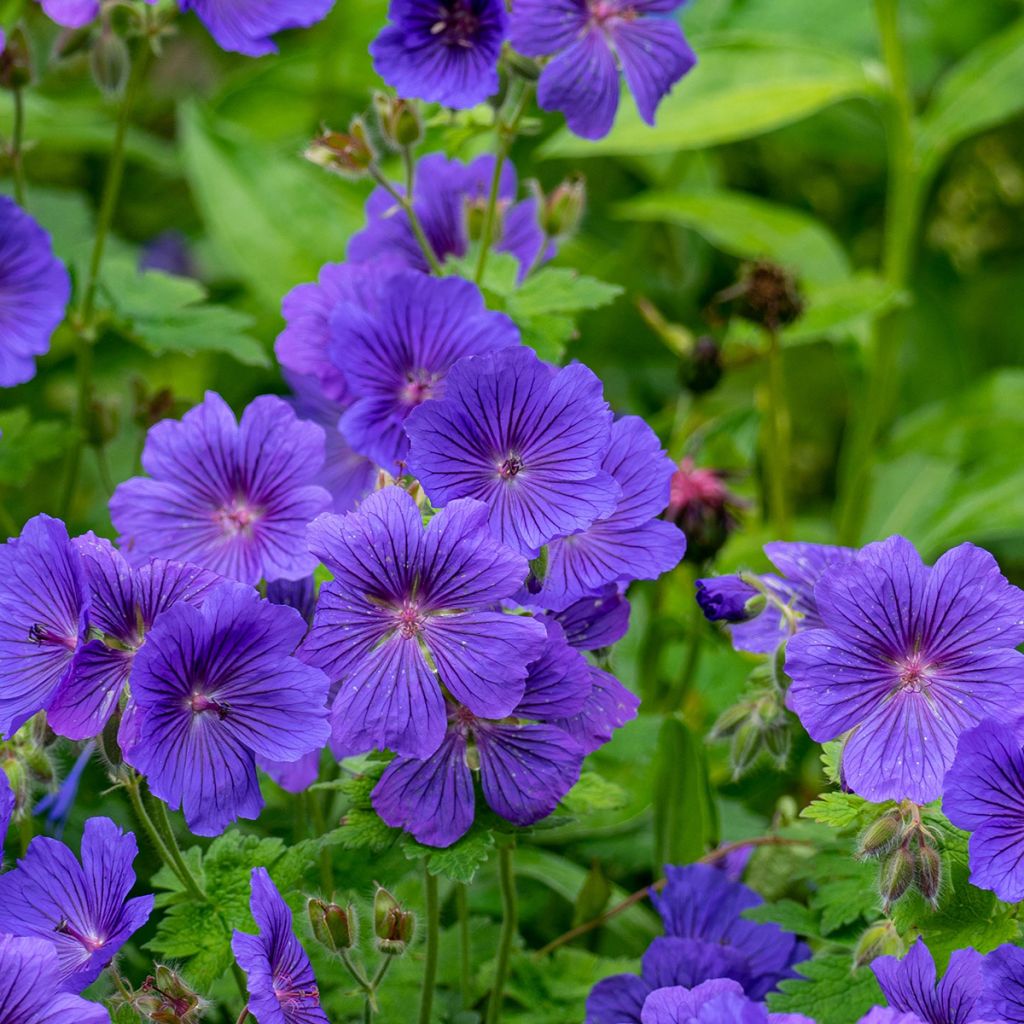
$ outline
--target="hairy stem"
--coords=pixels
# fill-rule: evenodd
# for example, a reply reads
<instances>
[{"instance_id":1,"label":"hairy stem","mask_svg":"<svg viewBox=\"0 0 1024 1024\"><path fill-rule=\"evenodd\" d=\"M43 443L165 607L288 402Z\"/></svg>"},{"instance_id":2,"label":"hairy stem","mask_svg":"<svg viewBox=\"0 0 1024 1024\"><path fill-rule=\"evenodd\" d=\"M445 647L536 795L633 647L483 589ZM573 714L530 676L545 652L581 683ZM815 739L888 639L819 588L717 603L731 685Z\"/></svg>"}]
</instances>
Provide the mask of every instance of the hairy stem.
<instances>
[{"instance_id":1,"label":"hairy stem","mask_svg":"<svg viewBox=\"0 0 1024 1024\"><path fill-rule=\"evenodd\" d=\"M418 1020L418 1024L430 1024L432 1012L437 973L440 936L440 909L437 877L432 875L424 861L424 878L426 929L426 954Z\"/></svg>"},{"instance_id":2,"label":"hairy stem","mask_svg":"<svg viewBox=\"0 0 1024 1024\"><path fill-rule=\"evenodd\" d=\"M508 976L512 947L518 928L518 904L514 872L513 847L509 845L499 848L499 882L502 904L502 926L499 941L494 983L487 1006L486 1024L499 1024L502 1016L505 984Z\"/></svg>"},{"instance_id":3,"label":"hairy stem","mask_svg":"<svg viewBox=\"0 0 1024 1024\"><path fill-rule=\"evenodd\" d=\"M467 885L459 884L456 888L456 903L460 951L460 991L462 1007L467 1010L472 1005L472 957L469 902Z\"/></svg>"}]
</instances>

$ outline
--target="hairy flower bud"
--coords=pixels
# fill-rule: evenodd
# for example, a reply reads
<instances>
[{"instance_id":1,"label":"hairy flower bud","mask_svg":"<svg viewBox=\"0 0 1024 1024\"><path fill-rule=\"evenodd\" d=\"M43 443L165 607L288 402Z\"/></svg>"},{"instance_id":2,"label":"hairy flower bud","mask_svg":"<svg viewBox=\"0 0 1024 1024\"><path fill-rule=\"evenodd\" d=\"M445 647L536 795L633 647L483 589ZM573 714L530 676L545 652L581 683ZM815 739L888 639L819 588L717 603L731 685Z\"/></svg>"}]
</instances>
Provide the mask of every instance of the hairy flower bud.
<instances>
[{"instance_id":1,"label":"hairy flower bud","mask_svg":"<svg viewBox=\"0 0 1024 1024\"><path fill-rule=\"evenodd\" d=\"M377 947L380 952L389 955L401 955L411 941L415 926L415 915L402 907L390 892L379 886L374 897L373 909L374 915L374 930L377 941Z\"/></svg>"},{"instance_id":2,"label":"hairy flower bud","mask_svg":"<svg viewBox=\"0 0 1024 1024\"><path fill-rule=\"evenodd\" d=\"M124 91L130 71L131 59L127 45L122 37L108 28L101 32L93 43L90 53L90 67L94 81L103 93L110 98L119 97Z\"/></svg>"},{"instance_id":3,"label":"hairy flower bud","mask_svg":"<svg viewBox=\"0 0 1024 1024\"><path fill-rule=\"evenodd\" d=\"M934 847L926 843L922 843L916 852L915 879L916 886L922 897L935 907L938 902L942 879L942 863L940 854Z\"/></svg>"},{"instance_id":4,"label":"hairy flower bud","mask_svg":"<svg viewBox=\"0 0 1024 1024\"><path fill-rule=\"evenodd\" d=\"M768 753L773 759L780 770L788 763L792 745L792 737L788 724L783 717L771 724L764 732L764 746Z\"/></svg>"},{"instance_id":5,"label":"hairy flower bud","mask_svg":"<svg viewBox=\"0 0 1024 1024\"><path fill-rule=\"evenodd\" d=\"M581 223L585 212L587 198L586 179L581 175L574 175L561 183L546 197L540 196L541 218L542 226L547 237L555 239L565 239L575 234Z\"/></svg>"},{"instance_id":6,"label":"hairy flower bud","mask_svg":"<svg viewBox=\"0 0 1024 1024\"><path fill-rule=\"evenodd\" d=\"M135 998L134 1007L144 1017L161 1024L192 1024L199 1019L204 1008L204 1002L185 982L182 978L166 966L157 965L154 974L146 979Z\"/></svg>"},{"instance_id":7,"label":"hairy flower bud","mask_svg":"<svg viewBox=\"0 0 1024 1024\"><path fill-rule=\"evenodd\" d=\"M738 779L747 773L760 756L764 749L764 733L760 724L749 720L738 728L733 735L730 751L730 760L734 779Z\"/></svg>"},{"instance_id":8,"label":"hairy flower bud","mask_svg":"<svg viewBox=\"0 0 1024 1024\"><path fill-rule=\"evenodd\" d=\"M863 932L855 947L853 956L855 967L867 966L880 956L901 956L904 951L904 945L893 923L887 919L872 925Z\"/></svg>"},{"instance_id":9,"label":"hairy flower bud","mask_svg":"<svg viewBox=\"0 0 1024 1024\"><path fill-rule=\"evenodd\" d=\"M882 863L880 878L880 891L886 911L906 893L915 880L915 858L905 846L900 846L888 855Z\"/></svg>"},{"instance_id":10,"label":"hairy flower bud","mask_svg":"<svg viewBox=\"0 0 1024 1024\"><path fill-rule=\"evenodd\" d=\"M866 859L881 857L890 852L903 836L903 821L901 813L896 809L887 813L870 825L862 835L856 851L856 857Z\"/></svg>"},{"instance_id":11,"label":"hairy flower bud","mask_svg":"<svg viewBox=\"0 0 1024 1024\"><path fill-rule=\"evenodd\" d=\"M357 940L358 928L358 919L352 906L343 907L317 899L310 899L307 905L307 911L314 935L319 942L335 953L353 948Z\"/></svg>"},{"instance_id":12,"label":"hairy flower bud","mask_svg":"<svg viewBox=\"0 0 1024 1024\"><path fill-rule=\"evenodd\" d=\"M402 149L416 145L423 138L423 126L418 110L413 101L397 98L385 92L375 92L374 97L374 105L381 134L386 142L395 149Z\"/></svg>"},{"instance_id":13,"label":"hairy flower bud","mask_svg":"<svg viewBox=\"0 0 1024 1024\"><path fill-rule=\"evenodd\" d=\"M307 148L304 154L307 160L327 170L345 177L357 177L364 176L375 161L376 157L369 140L364 122L359 118L355 118L350 124L347 134L324 129Z\"/></svg>"},{"instance_id":14,"label":"hairy flower bud","mask_svg":"<svg viewBox=\"0 0 1024 1024\"><path fill-rule=\"evenodd\" d=\"M680 379L683 387L695 394L703 394L714 390L721 381L724 371L721 347L716 339L707 334L696 339L688 357L684 357L680 364Z\"/></svg>"}]
</instances>

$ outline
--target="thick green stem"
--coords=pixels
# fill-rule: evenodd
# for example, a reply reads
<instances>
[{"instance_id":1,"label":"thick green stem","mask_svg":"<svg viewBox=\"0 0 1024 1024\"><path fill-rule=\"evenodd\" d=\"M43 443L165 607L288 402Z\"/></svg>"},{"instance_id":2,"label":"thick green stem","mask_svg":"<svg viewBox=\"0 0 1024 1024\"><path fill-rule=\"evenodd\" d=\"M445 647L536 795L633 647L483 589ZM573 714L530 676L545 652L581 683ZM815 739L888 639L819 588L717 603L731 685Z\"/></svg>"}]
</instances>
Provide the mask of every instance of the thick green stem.
<instances>
[{"instance_id":1,"label":"thick green stem","mask_svg":"<svg viewBox=\"0 0 1024 1024\"><path fill-rule=\"evenodd\" d=\"M430 1024L432 1013L437 974L440 937L440 909L437 877L431 874L424 862L424 881L426 928L426 952L418 1020L418 1024Z\"/></svg>"},{"instance_id":2,"label":"thick green stem","mask_svg":"<svg viewBox=\"0 0 1024 1024\"><path fill-rule=\"evenodd\" d=\"M160 800L150 794L150 804L154 809L153 817L158 829L165 838L168 850L177 870L185 881L186 887L192 895L205 901L206 896L189 868L175 836L168 815L166 805Z\"/></svg>"},{"instance_id":3,"label":"thick green stem","mask_svg":"<svg viewBox=\"0 0 1024 1024\"><path fill-rule=\"evenodd\" d=\"M24 146L24 131L25 117L24 94L22 87L16 87L13 91L13 105L14 109L13 130L9 153L14 189L14 197L19 206L26 208L26 188L23 156Z\"/></svg>"},{"instance_id":4,"label":"thick green stem","mask_svg":"<svg viewBox=\"0 0 1024 1024\"><path fill-rule=\"evenodd\" d=\"M472 956L469 901L467 885L459 884L456 888L456 903L460 949L460 991L462 1007L467 1010L472 1004Z\"/></svg>"},{"instance_id":5,"label":"thick green stem","mask_svg":"<svg viewBox=\"0 0 1024 1024\"><path fill-rule=\"evenodd\" d=\"M499 851L499 881L501 896L503 917L498 949L494 983L488 1004L485 1024L499 1024L502 1014L505 985L508 975L513 943L518 929L518 904L514 871L513 846L502 846Z\"/></svg>"},{"instance_id":6,"label":"thick green stem","mask_svg":"<svg viewBox=\"0 0 1024 1024\"><path fill-rule=\"evenodd\" d=\"M768 405L766 421L765 467L768 478L767 485L770 518L773 525L773 535L781 540L788 539L791 527L791 518L789 489L791 434L791 425L786 392L783 356L779 333L771 330L768 335L767 369L768 373Z\"/></svg>"}]
</instances>

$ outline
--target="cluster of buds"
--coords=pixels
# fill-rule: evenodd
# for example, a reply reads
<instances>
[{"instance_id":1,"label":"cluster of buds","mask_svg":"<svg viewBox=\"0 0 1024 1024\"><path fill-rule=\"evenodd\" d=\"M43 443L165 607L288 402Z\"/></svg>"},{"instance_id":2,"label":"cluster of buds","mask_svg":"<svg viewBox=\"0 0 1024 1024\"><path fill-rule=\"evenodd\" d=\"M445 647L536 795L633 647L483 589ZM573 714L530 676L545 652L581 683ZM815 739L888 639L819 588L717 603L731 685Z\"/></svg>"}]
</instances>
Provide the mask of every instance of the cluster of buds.
<instances>
[{"instance_id":1,"label":"cluster of buds","mask_svg":"<svg viewBox=\"0 0 1024 1024\"><path fill-rule=\"evenodd\" d=\"M768 757L778 769L783 769L788 762L791 746L791 733L790 722L784 707L782 694L776 686L755 690L745 699L722 714L712 729L711 739L731 739L730 758L734 780L746 775L763 755Z\"/></svg>"},{"instance_id":2,"label":"cluster of buds","mask_svg":"<svg viewBox=\"0 0 1024 1024\"><path fill-rule=\"evenodd\" d=\"M935 837L922 820L919 806L910 802L905 802L881 816L864 831L858 844L857 856L862 859L880 859L879 887L885 913L910 890L916 889L933 907L937 906L942 880L942 861Z\"/></svg>"},{"instance_id":3,"label":"cluster of buds","mask_svg":"<svg viewBox=\"0 0 1024 1024\"><path fill-rule=\"evenodd\" d=\"M314 937L321 945L347 963L349 951L358 945L359 920L356 908L351 904L344 906L313 897L307 904L307 913ZM373 898L373 929L377 951L386 956L401 956L414 937L416 921L415 914L405 909L387 889L378 885Z\"/></svg>"},{"instance_id":4,"label":"cluster of buds","mask_svg":"<svg viewBox=\"0 0 1024 1024\"><path fill-rule=\"evenodd\" d=\"M370 142L365 122L356 116L350 123L347 133L336 132L324 126L319 134L307 147L304 154L306 159L324 169L343 177L360 177L367 174L376 161L376 155Z\"/></svg>"},{"instance_id":5,"label":"cluster of buds","mask_svg":"<svg viewBox=\"0 0 1024 1024\"><path fill-rule=\"evenodd\" d=\"M131 1004L139 1015L158 1024L196 1024L202 1016L207 1004L188 985L181 977L166 966L156 965L154 975L147 978L139 990L132 997Z\"/></svg>"}]
</instances>

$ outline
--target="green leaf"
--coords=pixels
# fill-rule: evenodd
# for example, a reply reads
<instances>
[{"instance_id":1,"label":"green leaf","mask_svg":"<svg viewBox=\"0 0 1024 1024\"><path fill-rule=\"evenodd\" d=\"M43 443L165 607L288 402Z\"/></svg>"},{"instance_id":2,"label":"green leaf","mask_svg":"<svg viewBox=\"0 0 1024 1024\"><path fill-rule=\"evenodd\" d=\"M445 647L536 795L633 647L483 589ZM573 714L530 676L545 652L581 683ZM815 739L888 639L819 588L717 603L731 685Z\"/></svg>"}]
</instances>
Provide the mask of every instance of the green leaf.
<instances>
[{"instance_id":1,"label":"green leaf","mask_svg":"<svg viewBox=\"0 0 1024 1024\"><path fill-rule=\"evenodd\" d=\"M1024 111L1024 20L1020 20L1009 29L974 48L967 57L948 74L938 86L931 104L923 116L917 142L918 151L926 173L933 172L946 155L961 141L1012 118Z\"/></svg>"},{"instance_id":2,"label":"green leaf","mask_svg":"<svg viewBox=\"0 0 1024 1024\"><path fill-rule=\"evenodd\" d=\"M695 231L717 248L741 259L767 258L796 272L803 281L820 285L837 284L848 279L849 262L839 243L824 225L803 213L741 193L720 190L686 192L654 192L619 205L614 210L623 219L677 224Z\"/></svg>"},{"instance_id":3,"label":"green leaf","mask_svg":"<svg viewBox=\"0 0 1024 1024\"><path fill-rule=\"evenodd\" d=\"M604 307L610 304L624 292L619 285L610 284L568 269L558 268L542 268L527 278L521 287L509 294L507 310L514 320L520 317L530 318L546 314L567 313L579 313Z\"/></svg>"},{"instance_id":4,"label":"green leaf","mask_svg":"<svg viewBox=\"0 0 1024 1024\"><path fill-rule=\"evenodd\" d=\"M823 337L843 336L859 325L868 323L907 303L907 294L872 274L858 274L809 291L805 313L797 322L783 331L782 342L788 345L817 340Z\"/></svg>"},{"instance_id":5,"label":"green leaf","mask_svg":"<svg viewBox=\"0 0 1024 1024\"><path fill-rule=\"evenodd\" d=\"M543 158L674 153L682 149L700 149L759 135L805 118L833 104L853 97L873 95L877 90L860 61L850 55L786 38L764 36L713 41L698 47L700 62L660 105L657 127L651 128L641 119L630 99L621 106L614 129L605 139L594 141L577 138L565 128L540 148Z\"/></svg>"},{"instance_id":6,"label":"green leaf","mask_svg":"<svg viewBox=\"0 0 1024 1024\"><path fill-rule=\"evenodd\" d=\"M247 365L268 366L270 361L260 343L247 332L253 322L251 317L228 307L206 304L206 289L199 282L153 270L141 272L132 264L113 260L103 271L103 285L118 315L127 322L130 337L153 354L160 355L172 352L191 354L207 351L224 353Z\"/></svg>"},{"instance_id":7,"label":"green leaf","mask_svg":"<svg viewBox=\"0 0 1024 1024\"><path fill-rule=\"evenodd\" d=\"M493 833L488 829L476 823L466 835L449 847L441 849L424 846L407 836L402 839L403 852L411 859L425 859L429 872L463 884L471 884L478 871L487 861L495 845Z\"/></svg>"},{"instance_id":8,"label":"green leaf","mask_svg":"<svg viewBox=\"0 0 1024 1024\"><path fill-rule=\"evenodd\" d=\"M768 994L767 1001L771 1012L802 1014L829 1024L854 1024L874 1006L884 1004L882 993L872 971L866 967L854 970L850 955L825 954L794 968L805 980L784 980L779 985L779 992Z\"/></svg>"},{"instance_id":9,"label":"green leaf","mask_svg":"<svg viewBox=\"0 0 1024 1024\"><path fill-rule=\"evenodd\" d=\"M891 801L884 804L871 803L853 793L837 792L827 792L822 794L801 811L801 817L840 829L863 828L896 805Z\"/></svg>"},{"instance_id":10,"label":"green leaf","mask_svg":"<svg viewBox=\"0 0 1024 1024\"><path fill-rule=\"evenodd\" d=\"M584 771L577 783L562 801L562 805L570 814L583 815L599 811L618 810L628 804L628 796L622 787L609 781L594 771Z\"/></svg>"},{"instance_id":11,"label":"green leaf","mask_svg":"<svg viewBox=\"0 0 1024 1024\"><path fill-rule=\"evenodd\" d=\"M761 923L774 923L786 930L802 936L815 937L820 936L820 925L818 917L810 908L793 900L785 899L771 903L764 903L744 911L742 915L746 919Z\"/></svg>"},{"instance_id":12,"label":"green leaf","mask_svg":"<svg viewBox=\"0 0 1024 1024\"><path fill-rule=\"evenodd\" d=\"M846 850L818 852L810 865L817 887L811 898L810 904L813 910L820 914L822 934L826 936L862 918L873 919L878 913L880 901L877 885L878 869L876 863L855 861Z\"/></svg>"},{"instance_id":13,"label":"green leaf","mask_svg":"<svg viewBox=\"0 0 1024 1024\"><path fill-rule=\"evenodd\" d=\"M23 407L0 411L0 485L17 486L24 485L31 472L38 466L56 458L66 449L73 436L65 423L50 421L33 422L29 411Z\"/></svg>"}]
</instances>

